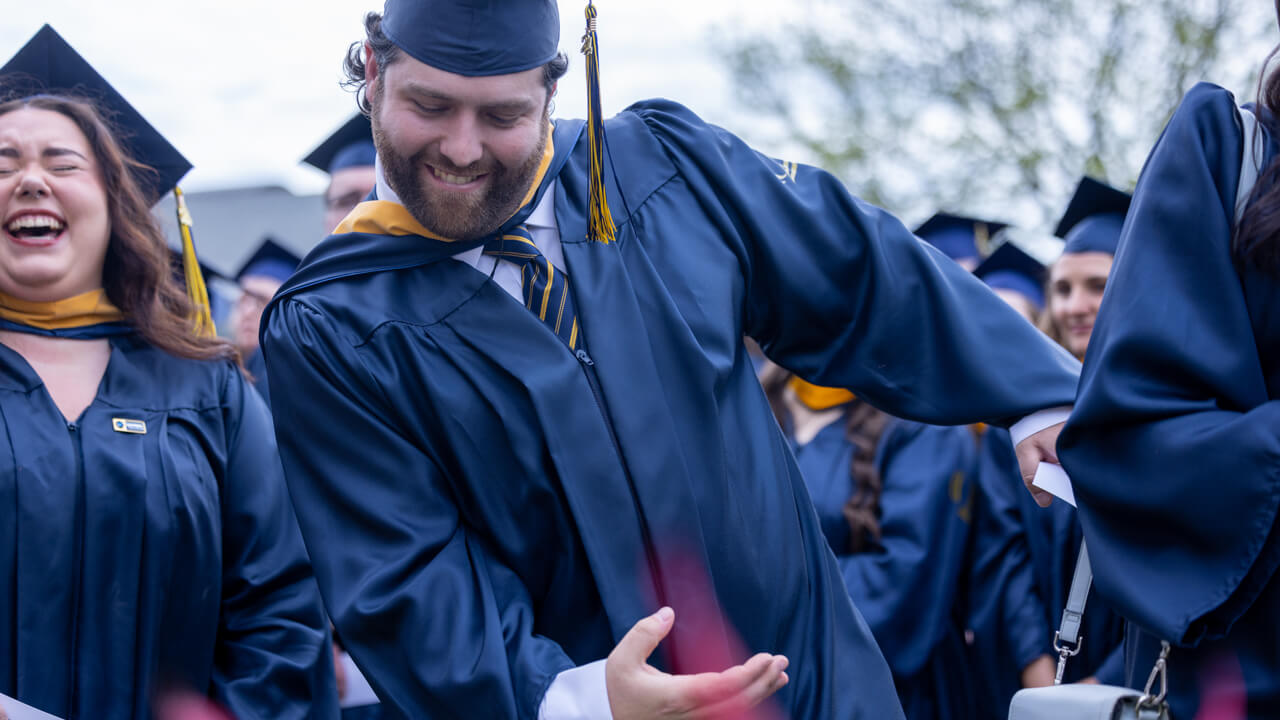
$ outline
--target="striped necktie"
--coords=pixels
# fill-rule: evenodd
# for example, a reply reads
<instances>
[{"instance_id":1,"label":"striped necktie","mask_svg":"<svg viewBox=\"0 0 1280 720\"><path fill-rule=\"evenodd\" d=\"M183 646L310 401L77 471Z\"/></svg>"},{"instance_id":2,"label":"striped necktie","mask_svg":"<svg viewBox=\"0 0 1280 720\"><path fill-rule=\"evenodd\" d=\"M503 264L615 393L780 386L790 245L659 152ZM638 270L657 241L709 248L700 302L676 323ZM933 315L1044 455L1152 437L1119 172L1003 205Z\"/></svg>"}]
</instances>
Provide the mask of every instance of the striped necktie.
<instances>
[{"instance_id":1,"label":"striped necktie","mask_svg":"<svg viewBox=\"0 0 1280 720\"><path fill-rule=\"evenodd\" d=\"M536 246L526 226L521 224L489 239L484 246L483 253L508 260L521 268L523 299L526 307L541 319L573 352L583 344L567 275L555 268Z\"/></svg>"}]
</instances>

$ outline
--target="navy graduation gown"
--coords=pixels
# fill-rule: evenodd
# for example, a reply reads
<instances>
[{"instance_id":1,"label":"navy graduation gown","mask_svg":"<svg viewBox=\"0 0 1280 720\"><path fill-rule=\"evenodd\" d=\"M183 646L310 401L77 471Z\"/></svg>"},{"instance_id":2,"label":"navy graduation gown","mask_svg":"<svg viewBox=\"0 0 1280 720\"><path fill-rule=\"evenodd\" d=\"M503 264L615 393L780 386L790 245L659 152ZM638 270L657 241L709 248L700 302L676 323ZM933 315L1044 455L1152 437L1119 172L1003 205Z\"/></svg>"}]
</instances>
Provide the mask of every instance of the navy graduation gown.
<instances>
[{"instance_id":1,"label":"navy graduation gown","mask_svg":"<svg viewBox=\"0 0 1280 720\"><path fill-rule=\"evenodd\" d=\"M1192 718L1201 700L1201 684L1224 666L1246 684L1249 717L1280 717L1280 535L1277 522L1280 486L1280 282L1252 268L1236 269L1230 246L1242 143L1233 97L1223 89L1200 83L1187 94L1149 157L1136 190L1086 360L1079 402L1059 442L1059 454L1072 477L1099 593L1145 633L1134 633L1130 668L1139 683L1149 671L1158 645L1151 635L1179 644L1168 661L1175 717ZM1278 152L1274 136L1264 133L1264 168Z\"/></svg>"},{"instance_id":2,"label":"navy graduation gown","mask_svg":"<svg viewBox=\"0 0 1280 720\"><path fill-rule=\"evenodd\" d=\"M851 603L790 453L752 371L741 337L756 337L772 357L816 383L853 388L894 413L945 423L987 418L1005 421L1073 399L1075 361L1050 344L963 270L915 239L896 219L857 200L826 172L768 159L671 102L655 101L636 106L609 122L609 199L620 237L613 245L586 242L588 148L578 121L556 123L555 213L588 351L575 358L547 327L475 268L449 259L453 246L414 235L347 233L322 242L267 309L263 338L286 473L328 608L351 653L381 697L412 717L466 715L482 707L492 717L533 717L551 680L566 668L603 658L633 623L665 602L676 609L676 626L654 662L677 671L719 669L764 649L789 656L791 682L775 699L791 717L890 718L901 715L885 662ZM993 347L1012 347L1028 359L1023 368L996 373Z\"/></svg>"},{"instance_id":3,"label":"navy graduation gown","mask_svg":"<svg viewBox=\"0 0 1280 720\"><path fill-rule=\"evenodd\" d=\"M875 548L859 553L849 553L850 529L841 511L853 491L849 467L855 447L846 439L844 417L822 429L808 444L796 448L796 460L814 502L823 532L836 555L846 589L867 622L890 667L908 720L975 718L972 680L965 659L965 641L961 623L966 543L969 535L977 451L970 432L964 427L938 427L891 419L877 445L874 462L883 483L880 504L881 539Z\"/></svg>"},{"instance_id":4,"label":"navy graduation gown","mask_svg":"<svg viewBox=\"0 0 1280 720\"><path fill-rule=\"evenodd\" d=\"M1029 496L1023 485L1008 430L987 427L978 438L979 467L976 483L974 516L968 568L968 626L973 634L971 651L981 717L1004 717L1014 693L1021 687L1020 672L1044 652L1051 639L1053 623L1047 617L1048 606L1036 582L1021 496Z\"/></svg>"},{"instance_id":5,"label":"navy graduation gown","mask_svg":"<svg viewBox=\"0 0 1280 720\"><path fill-rule=\"evenodd\" d=\"M265 362L261 349L257 348L244 361L245 368L250 375L253 386L261 396L269 408L270 401L270 391Z\"/></svg>"},{"instance_id":6,"label":"navy graduation gown","mask_svg":"<svg viewBox=\"0 0 1280 720\"><path fill-rule=\"evenodd\" d=\"M283 479L264 405L231 363L180 359L160 351L132 335L113 338L110 358L96 398L75 423L66 422L31 366L11 348L0 348L0 589L0 691L60 717L146 719L155 694L172 688L206 693L238 717L310 718L338 716L326 622ZM145 433L118 432L116 420L145 423Z\"/></svg>"},{"instance_id":7,"label":"navy graduation gown","mask_svg":"<svg viewBox=\"0 0 1280 720\"><path fill-rule=\"evenodd\" d=\"M1058 659L1052 644L1070 589L1082 534L1075 509L1058 499L1048 508L1039 508L1023 485L1009 432L995 427L981 436L981 463L973 554L970 570L970 627L974 633L973 649L984 694L993 700L992 713L1003 716L1014 693L1020 688L1020 671L1042 654ZM1071 683L1091 676L1106 684L1123 684L1123 622L1095 591L1089 597L1080 632L1084 640L1079 653L1069 661L1063 680Z\"/></svg>"}]
</instances>

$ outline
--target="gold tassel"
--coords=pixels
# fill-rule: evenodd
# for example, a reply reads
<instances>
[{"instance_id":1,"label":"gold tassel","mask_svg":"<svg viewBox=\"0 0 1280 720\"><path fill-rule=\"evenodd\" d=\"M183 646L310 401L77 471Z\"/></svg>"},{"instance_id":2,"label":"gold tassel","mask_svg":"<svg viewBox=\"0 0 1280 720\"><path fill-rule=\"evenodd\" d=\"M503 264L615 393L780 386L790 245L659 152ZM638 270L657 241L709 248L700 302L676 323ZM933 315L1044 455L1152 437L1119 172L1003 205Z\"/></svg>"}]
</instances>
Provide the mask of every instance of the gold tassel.
<instances>
[{"instance_id":1,"label":"gold tassel","mask_svg":"<svg viewBox=\"0 0 1280 720\"><path fill-rule=\"evenodd\" d=\"M173 191L175 197L178 223L182 240L182 262L187 293L195 309L193 324L195 333L202 337L215 337L216 330L212 316L208 292L199 265L195 250L192 232L192 218L185 201L181 188L175 187Z\"/></svg>"},{"instance_id":2,"label":"gold tassel","mask_svg":"<svg viewBox=\"0 0 1280 720\"><path fill-rule=\"evenodd\" d=\"M589 0L585 10L586 31L582 39L582 52L586 57L589 145L591 164L589 175L590 188L588 238L607 244L615 240L615 228L606 199L603 168L604 128L601 113L596 10Z\"/></svg>"}]
</instances>

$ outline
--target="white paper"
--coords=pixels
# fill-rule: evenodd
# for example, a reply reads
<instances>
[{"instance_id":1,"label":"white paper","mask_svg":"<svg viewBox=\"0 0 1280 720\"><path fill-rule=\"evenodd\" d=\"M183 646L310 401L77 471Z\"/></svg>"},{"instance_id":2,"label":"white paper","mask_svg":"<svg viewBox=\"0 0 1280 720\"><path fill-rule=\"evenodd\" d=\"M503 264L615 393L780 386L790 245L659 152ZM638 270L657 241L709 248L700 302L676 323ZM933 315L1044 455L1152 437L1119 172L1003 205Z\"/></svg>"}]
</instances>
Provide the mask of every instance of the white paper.
<instances>
[{"instance_id":1,"label":"white paper","mask_svg":"<svg viewBox=\"0 0 1280 720\"><path fill-rule=\"evenodd\" d=\"M0 717L7 715L8 720L60 720L59 718L22 703L0 692Z\"/></svg>"},{"instance_id":2,"label":"white paper","mask_svg":"<svg viewBox=\"0 0 1280 720\"><path fill-rule=\"evenodd\" d=\"M1069 478L1065 471L1060 465L1044 462L1040 462L1037 468L1036 473L1032 481L1033 486L1041 489L1061 499L1075 507L1076 503Z\"/></svg>"}]
</instances>

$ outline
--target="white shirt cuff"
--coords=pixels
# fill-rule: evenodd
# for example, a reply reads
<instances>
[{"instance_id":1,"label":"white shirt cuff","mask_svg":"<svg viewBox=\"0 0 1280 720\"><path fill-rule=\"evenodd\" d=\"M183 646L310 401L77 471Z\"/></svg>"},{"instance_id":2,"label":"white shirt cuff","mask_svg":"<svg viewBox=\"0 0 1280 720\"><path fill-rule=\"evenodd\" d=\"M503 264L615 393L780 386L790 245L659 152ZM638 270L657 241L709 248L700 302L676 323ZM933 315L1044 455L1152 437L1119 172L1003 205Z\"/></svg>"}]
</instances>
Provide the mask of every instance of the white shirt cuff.
<instances>
[{"instance_id":1,"label":"white shirt cuff","mask_svg":"<svg viewBox=\"0 0 1280 720\"><path fill-rule=\"evenodd\" d=\"M1042 430L1067 420L1074 406L1069 405L1040 410L1027 415L1010 427L1011 438L1015 447L1028 437Z\"/></svg>"},{"instance_id":2,"label":"white shirt cuff","mask_svg":"<svg viewBox=\"0 0 1280 720\"><path fill-rule=\"evenodd\" d=\"M601 660L563 671L555 677L545 694L538 712L538 720L613 720L608 698L605 674L605 660Z\"/></svg>"},{"instance_id":3,"label":"white shirt cuff","mask_svg":"<svg viewBox=\"0 0 1280 720\"><path fill-rule=\"evenodd\" d=\"M345 692L340 701L340 707L345 708L377 704L379 699L368 682L347 652L340 652L339 661L345 670L346 686Z\"/></svg>"}]
</instances>

